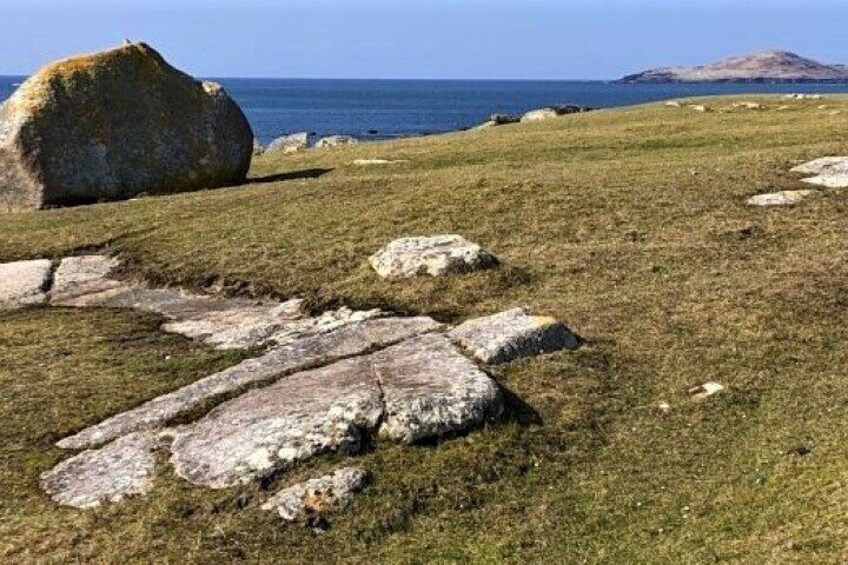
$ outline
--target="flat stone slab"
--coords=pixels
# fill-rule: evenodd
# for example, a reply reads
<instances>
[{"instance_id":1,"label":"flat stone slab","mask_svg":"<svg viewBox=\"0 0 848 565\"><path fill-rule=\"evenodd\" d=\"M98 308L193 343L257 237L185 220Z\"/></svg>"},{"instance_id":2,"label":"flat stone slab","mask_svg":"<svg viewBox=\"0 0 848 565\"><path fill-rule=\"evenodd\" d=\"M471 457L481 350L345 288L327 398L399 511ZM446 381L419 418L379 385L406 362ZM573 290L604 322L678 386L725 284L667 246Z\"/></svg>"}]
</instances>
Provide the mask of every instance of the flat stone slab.
<instances>
[{"instance_id":1,"label":"flat stone slab","mask_svg":"<svg viewBox=\"0 0 848 565\"><path fill-rule=\"evenodd\" d=\"M358 159L353 161L353 164L357 166L370 166L389 165L394 164L407 163L409 160L398 160L376 159Z\"/></svg>"},{"instance_id":2,"label":"flat stone slab","mask_svg":"<svg viewBox=\"0 0 848 565\"><path fill-rule=\"evenodd\" d=\"M374 354L371 359L372 369L381 387L385 409L379 435L395 441L411 444L423 440L464 431L480 425L487 419L497 417L502 409L502 398L497 384L457 350L446 337L435 333L408 340Z\"/></svg>"},{"instance_id":3,"label":"flat stone slab","mask_svg":"<svg viewBox=\"0 0 848 565\"><path fill-rule=\"evenodd\" d=\"M830 172L848 172L848 156L829 156L810 161L797 166L791 169L791 172L805 174L818 175Z\"/></svg>"},{"instance_id":4,"label":"flat stone slab","mask_svg":"<svg viewBox=\"0 0 848 565\"><path fill-rule=\"evenodd\" d=\"M772 193L761 194L750 197L747 201L747 205L761 206L765 207L772 206L777 206L794 205L818 191L812 190L792 190L790 191L783 191Z\"/></svg>"},{"instance_id":5,"label":"flat stone slab","mask_svg":"<svg viewBox=\"0 0 848 565\"><path fill-rule=\"evenodd\" d=\"M158 443L156 437L151 433L138 433L126 436L97 450L87 450L60 463L51 470L42 474L40 482L43 490L57 503L81 509L94 508L105 502L118 502L131 495L144 495L153 488L155 464L154 452Z\"/></svg>"},{"instance_id":6,"label":"flat stone slab","mask_svg":"<svg viewBox=\"0 0 848 565\"><path fill-rule=\"evenodd\" d=\"M191 483L216 488L224 488L263 478L301 461L332 451L357 452L380 421L383 411L380 390L371 374L367 357L355 357L318 369L295 374L264 388L251 391L218 407L196 423L166 431L165 435L173 438L171 461L177 474Z\"/></svg>"},{"instance_id":7,"label":"flat stone slab","mask_svg":"<svg viewBox=\"0 0 848 565\"><path fill-rule=\"evenodd\" d=\"M32 260L0 264L0 310L13 309L46 303L47 298L45 290L49 282L52 269L51 262L47 260Z\"/></svg>"},{"instance_id":8,"label":"flat stone slab","mask_svg":"<svg viewBox=\"0 0 848 565\"><path fill-rule=\"evenodd\" d=\"M270 499L261 507L263 510L276 512L285 522L300 522L314 529L324 529L329 526L331 516L347 508L355 496L367 486L369 478L367 471L358 467L345 467L330 474L308 480L284 489Z\"/></svg>"},{"instance_id":9,"label":"flat stone slab","mask_svg":"<svg viewBox=\"0 0 848 565\"><path fill-rule=\"evenodd\" d=\"M469 272L493 267L498 264L497 258L478 245L470 242L458 235L441 235L429 237L414 237L395 240L369 258L369 263L382 278L397 279L408 278L421 275L441 276L450 273Z\"/></svg>"},{"instance_id":10,"label":"flat stone slab","mask_svg":"<svg viewBox=\"0 0 848 565\"><path fill-rule=\"evenodd\" d=\"M490 378L456 350L444 336L432 334L411 339L373 354L343 360L319 369L297 373L264 388L251 391L218 407L196 423L162 432L173 439L171 460L178 475L193 483L218 489L266 477L295 463L331 451L357 452L374 432L393 440L408 443L466 430L499 413L502 407L499 388Z\"/></svg>"},{"instance_id":11,"label":"flat stone slab","mask_svg":"<svg viewBox=\"0 0 848 565\"><path fill-rule=\"evenodd\" d=\"M813 160L793 168L792 172L815 175L813 177L802 179L803 182L828 188L848 188L848 157L844 156L830 156Z\"/></svg>"},{"instance_id":12,"label":"flat stone slab","mask_svg":"<svg viewBox=\"0 0 848 565\"><path fill-rule=\"evenodd\" d=\"M289 373L329 363L347 357L363 354L420 334L440 329L441 325L427 317L409 318L380 318L367 320L341 327L330 332L305 337L275 349L260 357L248 360L149 401L131 410L121 413L58 442L58 446L67 449L77 449L94 447L135 431L160 428L176 417L209 400L221 395L235 392L247 386L259 384Z\"/></svg>"},{"instance_id":13,"label":"flat stone slab","mask_svg":"<svg viewBox=\"0 0 848 565\"><path fill-rule=\"evenodd\" d=\"M524 308L517 308L497 314L468 321L449 332L449 337L463 348L467 350L482 362L491 364L504 363L523 357L567 349L576 349L579 345L579 339L567 326L551 317L531 316Z\"/></svg>"}]
</instances>

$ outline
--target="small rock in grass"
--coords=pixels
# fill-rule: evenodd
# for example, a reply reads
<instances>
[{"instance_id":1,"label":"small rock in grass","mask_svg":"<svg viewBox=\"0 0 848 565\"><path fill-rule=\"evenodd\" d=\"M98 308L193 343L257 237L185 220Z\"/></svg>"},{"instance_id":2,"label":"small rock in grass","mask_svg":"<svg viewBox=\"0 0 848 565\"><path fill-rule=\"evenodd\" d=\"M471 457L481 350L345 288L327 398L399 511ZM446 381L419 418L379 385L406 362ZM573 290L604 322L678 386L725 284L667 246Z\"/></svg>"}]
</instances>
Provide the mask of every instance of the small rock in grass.
<instances>
[{"instance_id":1,"label":"small rock in grass","mask_svg":"<svg viewBox=\"0 0 848 565\"><path fill-rule=\"evenodd\" d=\"M317 148L323 148L357 144L358 140L352 136L340 135L334 135L319 139L314 146Z\"/></svg>"},{"instance_id":2,"label":"small rock in grass","mask_svg":"<svg viewBox=\"0 0 848 565\"><path fill-rule=\"evenodd\" d=\"M732 104L732 108L742 108L756 110L763 109L763 105L759 103L750 101L745 101L741 102L737 102Z\"/></svg>"},{"instance_id":3,"label":"small rock in grass","mask_svg":"<svg viewBox=\"0 0 848 565\"><path fill-rule=\"evenodd\" d=\"M497 314L464 322L448 334L452 340L469 351L480 361L491 364L504 363L523 357L566 349L576 349L579 345L579 339L567 326L551 317L531 316L521 307Z\"/></svg>"},{"instance_id":4,"label":"small rock in grass","mask_svg":"<svg viewBox=\"0 0 848 565\"><path fill-rule=\"evenodd\" d=\"M761 194L753 196L747 200L747 204L757 206L779 206L796 204L817 191L813 190L793 190L789 191L782 191L774 193Z\"/></svg>"},{"instance_id":5,"label":"small rock in grass","mask_svg":"<svg viewBox=\"0 0 848 565\"><path fill-rule=\"evenodd\" d=\"M662 401L658 403L657 407L663 414L667 414L671 412L672 408L672 407L669 403L665 401Z\"/></svg>"},{"instance_id":6,"label":"small rock in grass","mask_svg":"<svg viewBox=\"0 0 848 565\"><path fill-rule=\"evenodd\" d=\"M704 113L709 111L708 107L704 105L689 105L688 107L694 111Z\"/></svg>"},{"instance_id":7,"label":"small rock in grass","mask_svg":"<svg viewBox=\"0 0 848 565\"><path fill-rule=\"evenodd\" d=\"M791 172L806 174L818 175L832 173L844 172L848 173L848 156L829 156L816 159L797 166L791 169Z\"/></svg>"},{"instance_id":8,"label":"small rock in grass","mask_svg":"<svg viewBox=\"0 0 848 565\"><path fill-rule=\"evenodd\" d=\"M63 505L84 509L97 507L105 502L118 502L130 495L143 495L150 491L153 485L155 462L154 452L158 444L156 436L148 431L125 436L99 449L87 450L60 463L51 470L41 474L41 487L56 502Z\"/></svg>"},{"instance_id":9,"label":"small rock in grass","mask_svg":"<svg viewBox=\"0 0 848 565\"><path fill-rule=\"evenodd\" d=\"M276 512L285 522L300 522L309 527L320 530L326 529L329 525L331 516L347 508L355 495L361 492L368 485L369 475L364 469L356 467L346 467L329 474L300 483L282 490L264 504L261 509Z\"/></svg>"},{"instance_id":10,"label":"small rock in grass","mask_svg":"<svg viewBox=\"0 0 848 565\"><path fill-rule=\"evenodd\" d=\"M49 260L32 260L0 264L0 310L13 309L45 303L46 299L45 288L48 283L52 268Z\"/></svg>"},{"instance_id":11,"label":"small rock in grass","mask_svg":"<svg viewBox=\"0 0 848 565\"><path fill-rule=\"evenodd\" d=\"M665 104L666 107L680 108L682 106L680 102L675 100L670 100L672 101L667 101Z\"/></svg>"},{"instance_id":12,"label":"small rock in grass","mask_svg":"<svg viewBox=\"0 0 848 565\"><path fill-rule=\"evenodd\" d=\"M726 389L725 387L719 383L715 382L708 382L692 388L688 391L693 400L703 400L720 392Z\"/></svg>"},{"instance_id":13,"label":"small rock in grass","mask_svg":"<svg viewBox=\"0 0 848 565\"><path fill-rule=\"evenodd\" d=\"M429 237L412 237L395 240L369 258L369 262L380 277L391 279L409 278L420 275L442 276L449 273L468 272L490 268L499 264L497 258L478 245L470 242L458 235L441 235Z\"/></svg>"}]
</instances>

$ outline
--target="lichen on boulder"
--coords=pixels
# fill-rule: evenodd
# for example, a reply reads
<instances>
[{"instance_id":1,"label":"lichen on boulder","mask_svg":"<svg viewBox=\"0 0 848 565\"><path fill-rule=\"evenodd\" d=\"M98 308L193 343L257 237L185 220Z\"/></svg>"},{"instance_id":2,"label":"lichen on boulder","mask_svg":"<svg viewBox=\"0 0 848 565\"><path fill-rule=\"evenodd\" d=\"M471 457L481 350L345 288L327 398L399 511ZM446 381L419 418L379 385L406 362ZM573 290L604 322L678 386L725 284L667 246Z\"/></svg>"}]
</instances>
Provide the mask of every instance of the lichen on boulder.
<instances>
[{"instance_id":1,"label":"lichen on boulder","mask_svg":"<svg viewBox=\"0 0 848 565\"><path fill-rule=\"evenodd\" d=\"M129 198L144 193L170 193L237 184L245 179L253 151L253 132L240 108L217 83L197 81L168 64L160 54L142 42L88 55L75 57L50 64L25 81L0 108L0 210L22 210Z\"/></svg>"}]
</instances>

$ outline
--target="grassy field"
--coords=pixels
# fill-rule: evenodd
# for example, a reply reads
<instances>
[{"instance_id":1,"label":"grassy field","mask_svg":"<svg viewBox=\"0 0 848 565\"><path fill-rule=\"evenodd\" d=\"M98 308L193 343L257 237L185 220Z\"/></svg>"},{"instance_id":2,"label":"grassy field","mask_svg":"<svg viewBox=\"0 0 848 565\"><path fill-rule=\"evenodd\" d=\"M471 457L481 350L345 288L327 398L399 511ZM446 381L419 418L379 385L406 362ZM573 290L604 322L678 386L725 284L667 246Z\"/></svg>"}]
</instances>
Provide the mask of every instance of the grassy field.
<instances>
[{"instance_id":1,"label":"grassy field","mask_svg":"<svg viewBox=\"0 0 848 565\"><path fill-rule=\"evenodd\" d=\"M548 122L256 159L250 184L237 188L3 217L0 223L0 260L55 257L91 249L105 249L128 260L128 274L159 283L245 295L307 298L315 310L341 304L429 314L447 323L524 304L565 321L587 341L583 349L491 368L492 374L511 395L505 419L466 437L413 448L380 444L357 459L375 475L373 485L326 534L285 526L258 506L283 485L338 463L332 457L303 466L272 484L209 492L174 479L162 465L160 483L150 496L86 513L56 507L38 489L37 476L65 456L52 442L73 431L224 366L238 359L156 331L156 318L127 311L38 309L0 315L0 560L8 562L64 561L209 563L238 561L474 562L846 562L848 544L848 191L827 190L794 207L763 209L744 205L753 193L804 187L789 169L801 160L848 153L848 97L787 103L775 97L756 97L770 109L725 111L735 98L708 99L713 112L703 114L658 104L568 116ZM380 282L367 265L367 256L395 237L458 232L500 256L502 268L465 276ZM687 389L712 379L729 389L701 403L690 402ZM359 158L405 159L410 162L378 167L353 167ZM661 400L672 405L668 414L656 408Z\"/></svg>"}]
</instances>

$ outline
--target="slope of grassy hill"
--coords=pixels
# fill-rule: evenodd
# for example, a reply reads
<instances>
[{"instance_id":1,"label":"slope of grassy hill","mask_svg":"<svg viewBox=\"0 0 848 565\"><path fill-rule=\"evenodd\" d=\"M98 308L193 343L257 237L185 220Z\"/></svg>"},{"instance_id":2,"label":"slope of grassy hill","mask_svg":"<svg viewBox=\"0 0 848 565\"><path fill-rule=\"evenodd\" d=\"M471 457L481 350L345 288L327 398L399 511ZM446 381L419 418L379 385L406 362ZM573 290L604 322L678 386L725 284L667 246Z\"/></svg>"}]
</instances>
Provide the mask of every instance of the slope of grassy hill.
<instances>
[{"instance_id":1,"label":"slope of grassy hill","mask_svg":"<svg viewBox=\"0 0 848 565\"><path fill-rule=\"evenodd\" d=\"M39 309L0 314L0 553L2 561L171 562L293 561L414 562L435 561L702 562L715 560L841 562L848 553L848 193L829 189L793 207L757 208L744 204L751 194L804 187L789 169L802 160L848 153L848 98L787 102L775 97L751 97L767 109L722 111L739 99L717 98L701 101L718 111L703 113L657 104L575 115L538 123L257 159L246 187L1 217L0 260L61 256L94 248L116 253L128 261L127 276L231 294L306 298L315 311L336 305L426 313L448 323L522 304L564 320L586 340L584 348L491 368L492 374L511 395L502 421L464 437L411 448L380 444L357 459L374 473L374 483L324 535L285 525L258 506L288 482L332 467L332 456L298 468L270 484L215 491L190 486L162 471L161 484L149 496L87 512L58 508L38 489L38 475L66 456L53 442L69 433L231 363L242 354L217 352L157 330L155 317L127 311ZM500 256L502 268L467 275L388 282L377 279L366 257L395 237L458 232ZM702 402L692 402L686 390L705 381L719 381L728 389ZM406 159L408 163L355 167L354 159Z\"/></svg>"}]
</instances>

